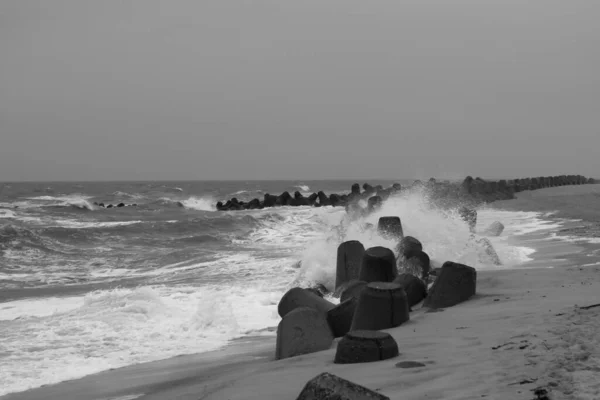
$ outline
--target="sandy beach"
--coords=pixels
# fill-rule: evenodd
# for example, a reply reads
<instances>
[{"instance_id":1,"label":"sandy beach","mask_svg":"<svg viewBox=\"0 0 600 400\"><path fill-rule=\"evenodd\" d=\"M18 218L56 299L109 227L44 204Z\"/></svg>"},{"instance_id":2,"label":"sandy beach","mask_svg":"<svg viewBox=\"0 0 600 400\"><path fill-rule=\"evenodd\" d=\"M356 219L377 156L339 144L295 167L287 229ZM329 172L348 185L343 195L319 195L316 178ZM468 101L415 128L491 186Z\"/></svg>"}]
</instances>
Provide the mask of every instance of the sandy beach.
<instances>
[{"instance_id":1,"label":"sandy beach","mask_svg":"<svg viewBox=\"0 0 600 400\"><path fill-rule=\"evenodd\" d=\"M600 302L600 265L591 265L600 261L597 251L600 244L548 240L548 231L545 236L538 233L526 238L537 251L529 268L478 272L477 293L471 300L457 306L432 313L418 307L411 314L411 321L388 331L398 343L400 356L389 360L366 364L334 365L335 343L330 350L273 362L275 347L274 338L257 337L238 341L223 350L199 355L185 356L113 370L76 380L0 397L1 400L39 399L92 400L171 399L295 399L307 381L322 372L329 372L382 393L392 399L534 399L533 389L541 387L547 390L551 399L600 399L600 381L596 378L600 367L600 307L583 308ZM600 184L550 188L518 194L518 199L494 203L493 207L512 210L558 212L552 217L582 220L566 228L568 235L594 236L600 216ZM403 369L395 365L403 360L423 363L422 367Z\"/></svg>"}]
</instances>

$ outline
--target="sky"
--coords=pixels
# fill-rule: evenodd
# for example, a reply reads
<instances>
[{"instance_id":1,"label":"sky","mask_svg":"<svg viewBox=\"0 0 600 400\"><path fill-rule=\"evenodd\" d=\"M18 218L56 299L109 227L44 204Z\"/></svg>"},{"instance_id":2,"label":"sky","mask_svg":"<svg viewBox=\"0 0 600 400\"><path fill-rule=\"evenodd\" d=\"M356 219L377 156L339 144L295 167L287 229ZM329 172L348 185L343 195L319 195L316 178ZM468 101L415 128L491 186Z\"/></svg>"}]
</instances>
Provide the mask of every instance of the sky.
<instances>
[{"instance_id":1,"label":"sky","mask_svg":"<svg viewBox=\"0 0 600 400\"><path fill-rule=\"evenodd\" d=\"M459 178L467 175L497 178L575 174L600 177L600 1L586 0L200 0L1 0L0 5L0 181L41 180L99 180L344 179Z\"/></svg>"}]
</instances>

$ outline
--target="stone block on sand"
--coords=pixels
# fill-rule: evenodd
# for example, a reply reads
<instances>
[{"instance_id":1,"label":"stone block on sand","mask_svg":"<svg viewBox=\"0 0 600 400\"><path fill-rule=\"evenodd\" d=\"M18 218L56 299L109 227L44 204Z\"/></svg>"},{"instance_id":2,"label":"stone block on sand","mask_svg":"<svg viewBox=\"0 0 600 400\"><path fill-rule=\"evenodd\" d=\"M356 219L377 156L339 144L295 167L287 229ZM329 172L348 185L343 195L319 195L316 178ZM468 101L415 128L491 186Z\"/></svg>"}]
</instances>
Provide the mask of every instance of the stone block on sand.
<instances>
[{"instance_id":1,"label":"stone block on sand","mask_svg":"<svg viewBox=\"0 0 600 400\"><path fill-rule=\"evenodd\" d=\"M329 349L334 339L333 334L327 322L325 314L311 308L305 307L301 307L295 309L284 316L277 328L276 355L277 360Z\"/></svg>"},{"instance_id":2,"label":"stone block on sand","mask_svg":"<svg viewBox=\"0 0 600 400\"><path fill-rule=\"evenodd\" d=\"M390 400L390 398L374 391L341 378L335 375L325 372L310 380L305 386L296 400Z\"/></svg>"},{"instance_id":3,"label":"stone block on sand","mask_svg":"<svg viewBox=\"0 0 600 400\"><path fill-rule=\"evenodd\" d=\"M399 258L408 259L417 254L423 250L423 246L419 240L411 236L405 236L399 243L397 247L398 255L399 253Z\"/></svg>"},{"instance_id":4,"label":"stone block on sand","mask_svg":"<svg viewBox=\"0 0 600 400\"><path fill-rule=\"evenodd\" d=\"M366 330L349 331L340 341L338 344L334 362L338 364L362 363L378 361L389 359L399 355L398 345L390 334L385 332Z\"/></svg>"},{"instance_id":5,"label":"stone block on sand","mask_svg":"<svg viewBox=\"0 0 600 400\"><path fill-rule=\"evenodd\" d=\"M360 269L363 257L365 251L364 247L360 241L353 240L341 243L338 247L337 253L336 274L336 278L335 285L336 289L343 284L359 277Z\"/></svg>"},{"instance_id":6,"label":"stone block on sand","mask_svg":"<svg viewBox=\"0 0 600 400\"><path fill-rule=\"evenodd\" d=\"M307 307L312 308L324 314L325 314L336 305L328 301L311 291L301 288L296 287L289 290L281 299L278 305L278 313L282 318L291 311L299 307Z\"/></svg>"},{"instance_id":7,"label":"stone block on sand","mask_svg":"<svg viewBox=\"0 0 600 400\"><path fill-rule=\"evenodd\" d=\"M407 296L403 288L398 284L387 282L374 282L368 284L360 294L352 323L351 330L378 330L396 327L409 320L409 308Z\"/></svg>"},{"instance_id":8,"label":"stone block on sand","mask_svg":"<svg viewBox=\"0 0 600 400\"><path fill-rule=\"evenodd\" d=\"M427 288L425 284L422 280L415 276L411 274L407 273L402 273L395 279L393 283L399 284L404 290L407 296L409 307L412 307L417 304L424 300L427 296Z\"/></svg>"},{"instance_id":9,"label":"stone block on sand","mask_svg":"<svg viewBox=\"0 0 600 400\"><path fill-rule=\"evenodd\" d=\"M504 229L505 228L503 224L498 221L494 221L489 227L484 230L483 234L487 236L493 236L495 237L500 236Z\"/></svg>"},{"instance_id":10,"label":"stone block on sand","mask_svg":"<svg viewBox=\"0 0 600 400\"><path fill-rule=\"evenodd\" d=\"M397 275L396 262L393 251L387 248L379 246L375 246L366 250L363 256L360 270L359 279L368 282L390 282L394 280Z\"/></svg>"},{"instance_id":11,"label":"stone block on sand","mask_svg":"<svg viewBox=\"0 0 600 400\"><path fill-rule=\"evenodd\" d=\"M445 262L442 267L433 285L430 289L427 297L424 303L424 307L435 308L441 308L450 307L465 301L475 294L476 290L476 282L477 274L474 268L462 264L451 262Z\"/></svg>"},{"instance_id":12,"label":"stone block on sand","mask_svg":"<svg viewBox=\"0 0 600 400\"><path fill-rule=\"evenodd\" d=\"M327 313L327 320L334 336L339 337L344 336L350 329L355 311L358 300L354 297L351 297L338 305Z\"/></svg>"},{"instance_id":13,"label":"stone block on sand","mask_svg":"<svg viewBox=\"0 0 600 400\"><path fill-rule=\"evenodd\" d=\"M342 285L338 288L338 292L340 295L340 301L343 302L353 297L357 299L362 291L366 286L368 282L357 280L352 280Z\"/></svg>"}]
</instances>

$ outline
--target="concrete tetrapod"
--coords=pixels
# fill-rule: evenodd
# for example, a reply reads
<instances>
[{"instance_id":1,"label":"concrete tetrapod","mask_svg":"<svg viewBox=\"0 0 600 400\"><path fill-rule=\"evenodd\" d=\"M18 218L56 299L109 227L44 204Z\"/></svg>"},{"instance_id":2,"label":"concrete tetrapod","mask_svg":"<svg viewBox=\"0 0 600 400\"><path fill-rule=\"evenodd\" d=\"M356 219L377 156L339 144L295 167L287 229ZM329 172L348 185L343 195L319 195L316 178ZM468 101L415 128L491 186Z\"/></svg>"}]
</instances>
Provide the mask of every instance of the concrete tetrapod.
<instances>
[{"instance_id":1,"label":"concrete tetrapod","mask_svg":"<svg viewBox=\"0 0 600 400\"><path fill-rule=\"evenodd\" d=\"M399 259L403 258L406 260L416 255L423 250L423 246L419 240L411 236L406 236L398 243L397 250L399 255Z\"/></svg>"},{"instance_id":2,"label":"concrete tetrapod","mask_svg":"<svg viewBox=\"0 0 600 400\"><path fill-rule=\"evenodd\" d=\"M439 308L450 307L465 301L475 294L476 290L476 282L477 274L474 268L462 264L451 262L445 262L442 267L433 285L430 289L427 297L424 302L424 307L435 308Z\"/></svg>"},{"instance_id":3,"label":"concrete tetrapod","mask_svg":"<svg viewBox=\"0 0 600 400\"><path fill-rule=\"evenodd\" d=\"M400 239L404 236L401 221L398 216L387 216L385 217L380 217L378 224L378 231L381 236L385 238L394 239Z\"/></svg>"},{"instance_id":4,"label":"concrete tetrapod","mask_svg":"<svg viewBox=\"0 0 600 400\"><path fill-rule=\"evenodd\" d=\"M301 307L295 309L284 316L280 322L277 329L276 352L276 360L283 359L299 355L306 354L329 349L334 339L333 334L327 322L325 314L311 308L305 307Z\"/></svg>"},{"instance_id":5,"label":"concrete tetrapod","mask_svg":"<svg viewBox=\"0 0 600 400\"><path fill-rule=\"evenodd\" d=\"M352 323L351 330L381 330L396 327L409 320L409 306L407 296L404 290L399 284L387 282L372 282L367 285L360 295Z\"/></svg>"},{"instance_id":6,"label":"concrete tetrapod","mask_svg":"<svg viewBox=\"0 0 600 400\"><path fill-rule=\"evenodd\" d=\"M350 329L355 311L358 301L356 298L352 297L338 305L327 313L327 320L332 331L335 337L340 337L345 335Z\"/></svg>"},{"instance_id":7,"label":"concrete tetrapod","mask_svg":"<svg viewBox=\"0 0 600 400\"><path fill-rule=\"evenodd\" d=\"M399 355L398 345L390 334L385 332L366 330L349 331L339 342L337 348L334 363L340 364L361 363L379 361L389 359Z\"/></svg>"},{"instance_id":8,"label":"concrete tetrapod","mask_svg":"<svg viewBox=\"0 0 600 400\"><path fill-rule=\"evenodd\" d=\"M390 398L374 391L341 378L335 375L325 372L308 381L299 395L296 400L390 400Z\"/></svg>"},{"instance_id":9,"label":"concrete tetrapod","mask_svg":"<svg viewBox=\"0 0 600 400\"><path fill-rule=\"evenodd\" d=\"M368 283L364 281L357 280L353 280L346 283L340 287L341 294L340 298L340 302L343 302L353 297L357 299L362 291Z\"/></svg>"},{"instance_id":10,"label":"concrete tetrapod","mask_svg":"<svg viewBox=\"0 0 600 400\"><path fill-rule=\"evenodd\" d=\"M301 288L296 287L289 290L281 299L278 305L278 313L282 318L291 311L299 307L309 307L325 314L336 305L324 299L311 291Z\"/></svg>"},{"instance_id":11,"label":"concrete tetrapod","mask_svg":"<svg viewBox=\"0 0 600 400\"><path fill-rule=\"evenodd\" d=\"M338 247L337 253L336 274L335 288L337 289L339 286L351 280L358 278L365 249L360 241L353 240L341 243Z\"/></svg>"},{"instance_id":12,"label":"concrete tetrapod","mask_svg":"<svg viewBox=\"0 0 600 400\"><path fill-rule=\"evenodd\" d=\"M425 299L427 295L427 288L425 284L422 280L415 276L411 274L407 273L402 273L395 279L393 283L399 284L404 290L407 296L409 307L412 307Z\"/></svg>"},{"instance_id":13,"label":"concrete tetrapod","mask_svg":"<svg viewBox=\"0 0 600 400\"><path fill-rule=\"evenodd\" d=\"M396 261L393 251L387 248L379 246L368 248L364 253L361 265L359 277L360 280L368 282L390 282L394 280L397 275Z\"/></svg>"}]
</instances>

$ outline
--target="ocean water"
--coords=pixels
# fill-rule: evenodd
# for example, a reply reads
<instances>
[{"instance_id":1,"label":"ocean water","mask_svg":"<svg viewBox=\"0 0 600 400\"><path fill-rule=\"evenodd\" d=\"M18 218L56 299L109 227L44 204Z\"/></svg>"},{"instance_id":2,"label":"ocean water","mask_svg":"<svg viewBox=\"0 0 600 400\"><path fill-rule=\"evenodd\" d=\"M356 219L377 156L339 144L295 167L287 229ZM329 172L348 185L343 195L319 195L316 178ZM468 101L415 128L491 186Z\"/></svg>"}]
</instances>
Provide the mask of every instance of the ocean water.
<instances>
[{"instance_id":1,"label":"ocean water","mask_svg":"<svg viewBox=\"0 0 600 400\"><path fill-rule=\"evenodd\" d=\"M286 207L251 211L215 212L214 203L234 196L241 200L297 190L306 195L318 191L348 193L352 181L275 181L229 182L171 182L9 183L1 186L0 199L0 395L71 379L113 368L175 356L215 350L232 339L248 335L273 335L272 328L278 324L277 303L286 290L297 285L306 287L320 282L333 290L337 246L343 241L357 239L367 247L381 245L394 248L396 244L379 236L374 228L380 215L400 215L405 233L419 238L436 266L450 259L482 269L525 267L535 249L517 245L519 235L561 226L538 213L497 211L491 208L480 210L477 229L481 231L495 220L506 226L501 236L490 239L503 265L496 265L482 248L475 245L465 224L454 213L443 213L427 208L420 193L390 198L378 212L360 220L350 220L342 208ZM138 204L134 206L107 209L95 206L93 202ZM388 187L392 181L369 181Z\"/></svg>"}]
</instances>

